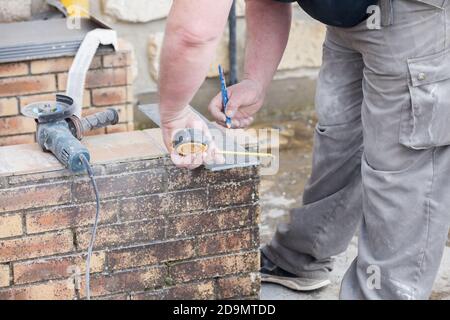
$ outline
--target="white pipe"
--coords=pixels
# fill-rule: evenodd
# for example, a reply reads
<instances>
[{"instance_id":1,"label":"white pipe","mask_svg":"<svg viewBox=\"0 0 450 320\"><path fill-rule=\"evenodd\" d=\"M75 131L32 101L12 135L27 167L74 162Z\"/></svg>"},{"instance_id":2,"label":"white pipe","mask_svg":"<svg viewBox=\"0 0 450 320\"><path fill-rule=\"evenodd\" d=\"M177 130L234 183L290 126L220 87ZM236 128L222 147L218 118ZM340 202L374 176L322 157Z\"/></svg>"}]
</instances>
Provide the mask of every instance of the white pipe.
<instances>
[{"instance_id":1,"label":"white pipe","mask_svg":"<svg viewBox=\"0 0 450 320\"><path fill-rule=\"evenodd\" d=\"M101 29L95 29L87 34L78 51L69 72L67 86L66 95L70 97L74 100L75 108L74 115L81 119L84 92L87 73L99 46L102 45L113 45L114 49L117 49L117 34L115 30Z\"/></svg>"}]
</instances>

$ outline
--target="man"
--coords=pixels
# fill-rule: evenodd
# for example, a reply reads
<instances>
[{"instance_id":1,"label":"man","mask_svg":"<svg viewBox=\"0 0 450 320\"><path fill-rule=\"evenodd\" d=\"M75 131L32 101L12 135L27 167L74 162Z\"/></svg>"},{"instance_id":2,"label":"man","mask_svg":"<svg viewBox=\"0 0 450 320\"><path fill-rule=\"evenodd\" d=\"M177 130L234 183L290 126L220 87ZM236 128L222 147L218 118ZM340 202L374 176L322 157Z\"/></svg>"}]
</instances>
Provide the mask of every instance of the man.
<instances>
[{"instance_id":1,"label":"man","mask_svg":"<svg viewBox=\"0 0 450 320\"><path fill-rule=\"evenodd\" d=\"M381 28L373 30L365 23L367 7L379 1L319 0L300 0L299 4L314 17L329 25L323 51L323 64L318 81L316 107L319 122L316 129L312 176L304 192L304 206L292 212L291 223L280 225L271 243L262 249L262 279L299 290L312 290L328 285L333 256L343 252L359 226L359 253L344 277L341 289L341 299L429 299L447 239L450 217L450 185L447 180L450 173L450 11L450 2L446 0L380 0ZM192 126L206 130L196 116L186 107L204 79L226 22L231 0L214 1L206 0L176 0L170 14L162 57L160 90L164 137L168 147L174 130ZM264 97L284 51L288 37L291 18L290 0L247 0L247 41L244 81L230 88L228 111L235 128L248 126L263 103ZM179 166L193 168L215 156L213 151L190 162L173 153L173 160ZM211 102L210 111L219 123L225 123L220 94Z\"/></svg>"}]
</instances>

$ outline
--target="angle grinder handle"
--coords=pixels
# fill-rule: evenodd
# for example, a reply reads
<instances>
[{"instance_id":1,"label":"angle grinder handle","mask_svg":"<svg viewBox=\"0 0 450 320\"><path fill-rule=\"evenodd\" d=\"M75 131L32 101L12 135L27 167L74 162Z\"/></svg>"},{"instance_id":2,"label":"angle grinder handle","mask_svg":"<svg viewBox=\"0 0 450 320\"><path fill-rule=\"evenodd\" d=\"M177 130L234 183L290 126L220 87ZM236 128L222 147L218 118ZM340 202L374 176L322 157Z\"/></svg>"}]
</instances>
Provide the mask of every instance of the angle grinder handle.
<instances>
[{"instance_id":1,"label":"angle grinder handle","mask_svg":"<svg viewBox=\"0 0 450 320\"><path fill-rule=\"evenodd\" d=\"M106 127L112 125L116 125L119 121L119 115L117 110L110 108L105 111L94 114L84 118L81 120L82 132L85 133L97 129Z\"/></svg>"}]
</instances>

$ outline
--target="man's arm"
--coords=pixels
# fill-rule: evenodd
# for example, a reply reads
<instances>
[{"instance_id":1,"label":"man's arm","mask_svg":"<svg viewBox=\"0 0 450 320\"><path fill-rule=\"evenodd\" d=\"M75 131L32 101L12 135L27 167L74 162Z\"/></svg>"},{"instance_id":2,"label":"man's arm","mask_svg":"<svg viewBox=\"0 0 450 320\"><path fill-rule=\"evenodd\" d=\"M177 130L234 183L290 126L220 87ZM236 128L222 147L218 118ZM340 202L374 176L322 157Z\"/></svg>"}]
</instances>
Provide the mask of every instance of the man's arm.
<instances>
[{"instance_id":1,"label":"man's arm","mask_svg":"<svg viewBox=\"0 0 450 320\"><path fill-rule=\"evenodd\" d=\"M216 49L224 30L233 0L222 0L218 1L208 0L175 0L168 18L161 59L160 77L159 86L161 127L165 144L171 155L172 160L176 166L193 169L207 162L223 163L223 158L218 152L215 146L212 142L206 153L189 156L178 155L172 148L172 138L179 130L190 128L201 130L206 137L211 138L207 125L187 106L202 84L213 60Z\"/></svg>"},{"instance_id":2,"label":"man's arm","mask_svg":"<svg viewBox=\"0 0 450 320\"><path fill-rule=\"evenodd\" d=\"M232 117L233 123L233 127L246 127L251 124L254 115L262 106L266 93L280 62L287 44L290 30L292 15L292 7L290 3L285 3L272 0L246 0L246 6L247 28L247 42L245 60L244 80L238 84L229 88L230 98L227 110L228 115ZM219 93L212 101L209 107L210 111L218 123L224 124L225 120L225 116L222 111L222 101Z\"/></svg>"},{"instance_id":3,"label":"man's arm","mask_svg":"<svg viewBox=\"0 0 450 320\"><path fill-rule=\"evenodd\" d=\"M271 0L246 0L247 30L247 43L245 59L245 73L244 78L256 81L260 84L265 92L271 82L281 60L287 44L290 31L292 15L292 7L290 3L284 3Z\"/></svg>"},{"instance_id":4,"label":"man's arm","mask_svg":"<svg viewBox=\"0 0 450 320\"><path fill-rule=\"evenodd\" d=\"M203 82L214 57L215 52L224 30L232 3L232 0L213 1L209 0L175 0L168 18L161 59L159 95L160 94L161 115L164 121L168 121L179 116L189 103Z\"/></svg>"}]
</instances>

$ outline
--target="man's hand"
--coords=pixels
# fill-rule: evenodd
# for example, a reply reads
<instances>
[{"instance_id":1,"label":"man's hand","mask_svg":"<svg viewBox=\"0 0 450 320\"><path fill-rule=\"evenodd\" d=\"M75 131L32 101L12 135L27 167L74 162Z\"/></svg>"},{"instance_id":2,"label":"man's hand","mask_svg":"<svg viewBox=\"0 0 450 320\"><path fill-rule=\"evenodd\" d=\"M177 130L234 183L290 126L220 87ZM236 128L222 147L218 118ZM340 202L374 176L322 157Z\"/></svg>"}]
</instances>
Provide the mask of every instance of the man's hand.
<instances>
[{"instance_id":1,"label":"man's hand","mask_svg":"<svg viewBox=\"0 0 450 320\"><path fill-rule=\"evenodd\" d=\"M222 97L220 93L212 100L209 106L209 110L215 119L217 123L225 127L226 116L232 118L232 128L247 128L254 120L254 114L259 111L263 104L265 95L262 87L259 83L253 80L248 79L228 88L229 100L227 107L227 116L223 112Z\"/></svg>"},{"instance_id":2,"label":"man's hand","mask_svg":"<svg viewBox=\"0 0 450 320\"><path fill-rule=\"evenodd\" d=\"M271 0L246 0L246 7L247 31L247 41L245 59L244 78L245 80L238 84L229 88L229 101L227 107L227 115L232 118L232 124L233 128L244 128L249 126L253 121L254 114L261 108L268 88L280 62L288 40L292 13L292 5L288 3L279 2ZM219 94L212 101L209 107L210 111L218 123L224 125L226 119L223 111L222 98Z\"/></svg>"},{"instance_id":3,"label":"man's hand","mask_svg":"<svg viewBox=\"0 0 450 320\"><path fill-rule=\"evenodd\" d=\"M196 113L192 111L190 107L186 107L174 117L166 117L161 119L162 125L162 130L164 142L171 155L172 160L176 166L193 170L205 163L223 163L224 159L221 155L217 153L217 149L215 145L212 141L212 137L206 124ZM207 140L211 142L206 153L200 154L196 154L188 156L179 155L173 148L172 142L175 135L178 131L188 128L193 128L202 131Z\"/></svg>"}]
</instances>

